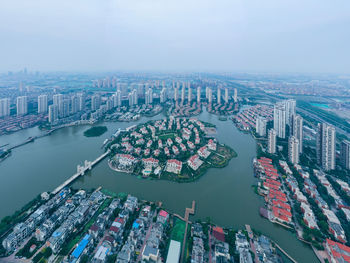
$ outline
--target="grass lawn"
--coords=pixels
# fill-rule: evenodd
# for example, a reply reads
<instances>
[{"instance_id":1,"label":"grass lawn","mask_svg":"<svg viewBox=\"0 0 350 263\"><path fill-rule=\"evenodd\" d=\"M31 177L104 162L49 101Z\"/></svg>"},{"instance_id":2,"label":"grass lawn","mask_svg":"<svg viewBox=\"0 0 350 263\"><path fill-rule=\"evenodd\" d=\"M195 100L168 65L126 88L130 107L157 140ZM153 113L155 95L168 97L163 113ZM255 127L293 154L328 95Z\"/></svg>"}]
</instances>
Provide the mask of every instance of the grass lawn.
<instances>
[{"instance_id":1,"label":"grass lawn","mask_svg":"<svg viewBox=\"0 0 350 263\"><path fill-rule=\"evenodd\" d=\"M186 223L183 221L177 218L175 218L175 223L173 229L171 233L171 239L177 241L178 241L182 244L185 232Z\"/></svg>"},{"instance_id":2,"label":"grass lawn","mask_svg":"<svg viewBox=\"0 0 350 263\"><path fill-rule=\"evenodd\" d=\"M176 135L174 132L170 132L172 133L168 133L160 135L159 134L159 139L166 140L169 138L174 139Z\"/></svg>"}]
</instances>

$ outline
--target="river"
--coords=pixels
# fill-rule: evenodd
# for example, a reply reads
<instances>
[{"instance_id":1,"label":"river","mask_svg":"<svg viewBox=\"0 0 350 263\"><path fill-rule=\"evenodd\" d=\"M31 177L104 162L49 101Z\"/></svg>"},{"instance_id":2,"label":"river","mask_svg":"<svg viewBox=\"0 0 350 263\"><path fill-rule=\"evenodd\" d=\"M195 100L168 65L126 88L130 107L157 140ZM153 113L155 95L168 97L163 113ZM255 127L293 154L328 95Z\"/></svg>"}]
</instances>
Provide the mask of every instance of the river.
<instances>
[{"instance_id":1,"label":"river","mask_svg":"<svg viewBox=\"0 0 350 263\"><path fill-rule=\"evenodd\" d=\"M192 183L180 183L139 179L134 176L113 171L107 166L107 160L101 161L93 170L72 185L76 188L94 188L101 186L117 192L124 192L133 194L142 199L153 201L162 201L165 208L172 212L183 214L185 207L190 207L192 200L196 200L196 213L191 219L204 219L210 216L211 221L219 225L236 228L244 228L244 224L249 224L254 228L270 237L299 262L309 263L318 261L311 249L298 240L295 235L281 227L273 224L259 216L259 207L263 205L263 199L255 194L251 186L257 181L253 176L252 160L256 154L256 143L252 137L237 130L231 121L219 121L216 116L204 112L197 118L217 125L217 137L220 143L228 144L238 153L238 157L231 160L228 166L222 169L211 169L197 181ZM95 124L107 126L108 131L100 137L87 138L82 135L88 126L80 126L64 128L56 131L51 135L39 139L34 142L13 150L12 156L0 163L0 217L10 214L40 193L46 191L51 191L74 173L78 164L82 164L84 160L93 160L102 153L101 147L104 140L109 137L119 128L124 128L136 123L122 123L111 122ZM41 134L40 130L36 127L0 137L0 145L8 143L12 145L22 141L31 136ZM158 119L162 116L156 116L152 118L141 118L136 124L151 119Z\"/></svg>"}]
</instances>

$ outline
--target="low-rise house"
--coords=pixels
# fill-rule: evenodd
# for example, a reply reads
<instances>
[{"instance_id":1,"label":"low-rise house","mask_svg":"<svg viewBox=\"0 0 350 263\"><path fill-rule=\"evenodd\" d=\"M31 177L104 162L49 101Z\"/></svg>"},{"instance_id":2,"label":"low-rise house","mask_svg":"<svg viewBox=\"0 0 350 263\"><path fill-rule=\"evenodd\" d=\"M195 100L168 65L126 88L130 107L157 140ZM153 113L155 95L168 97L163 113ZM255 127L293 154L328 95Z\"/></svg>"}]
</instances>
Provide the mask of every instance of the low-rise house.
<instances>
[{"instance_id":1,"label":"low-rise house","mask_svg":"<svg viewBox=\"0 0 350 263\"><path fill-rule=\"evenodd\" d=\"M168 220L169 219L169 215L165 210L161 210L158 215L157 217L157 221L163 224L165 224Z\"/></svg>"},{"instance_id":2,"label":"low-rise house","mask_svg":"<svg viewBox=\"0 0 350 263\"><path fill-rule=\"evenodd\" d=\"M207 145L210 150L216 151L217 145L211 138L210 140L209 140Z\"/></svg>"},{"instance_id":3,"label":"low-rise house","mask_svg":"<svg viewBox=\"0 0 350 263\"><path fill-rule=\"evenodd\" d=\"M197 170L203 163L202 159L201 161L198 155L197 154L192 156L188 159L187 163L191 169L192 168L193 170Z\"/></svg>"},{"instance_id":4,"label":"low-rise house","mask_svg":"<svg viewBox=\"0 0 350 263\"><path fill-rule=\"evenodd\" d=\"M159 162L160 161L154 158L148 158L146 159L142 159L142 162L145 167L157 167Z\"/></svg>"},{"instance_id":5,"label":"low-rise house","mask_svg":"<svg viewBox=\"0 0 350 263\"><path fill-rule=\"evenodd\" d=\"M174 159L169 159L167 162L166 167L166 171L172 173L179 174L181 172L182 166L182 162L178 160Z\"/></svg>"},{"instance_id":6,"label":"low-rise house","mask_svg":"<svg viewBox=\"0 0 350 263\"><path fill-rule=\"evenodd\" d=\"M335 242L329 239L327 239L326 242L326 249L331 260L331 263L341 263L350 262L350 247L349 247L337 242Z\"/></svg>"},{"instance_id":7,"label":"low-rise house","mask_svg":"<svg viewBox=\"0 0 350 263\"><path fill-rule=\"evenodd\" d=\"M199 156L205 159L208 158L211 153L210 150L209 152L206 146L204 146L200 148L197 152Z\"/></svg>"}]
</instances>

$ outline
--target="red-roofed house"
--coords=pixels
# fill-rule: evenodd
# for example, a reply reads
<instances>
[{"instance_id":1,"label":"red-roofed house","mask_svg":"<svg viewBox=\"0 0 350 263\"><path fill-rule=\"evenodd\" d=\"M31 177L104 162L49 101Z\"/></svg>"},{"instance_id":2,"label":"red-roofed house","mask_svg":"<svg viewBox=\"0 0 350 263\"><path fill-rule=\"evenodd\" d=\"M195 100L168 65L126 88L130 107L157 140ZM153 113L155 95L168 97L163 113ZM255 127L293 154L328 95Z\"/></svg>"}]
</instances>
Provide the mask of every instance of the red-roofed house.
<instances>
[{"instance_id":1,"label":"red-roofed house","mask_svg":"<svg viewBox=\"0 0 350 263\"><path fill-rule=\"evenodd\" d=\"M214 227L212 231L213 236L218 240L222 242L225 242L225 235L222 228L220 227Z\"/></svg>"},{"instance_id":2,"label":"red-roofed house","mask_svg":"<svg viewBox=\"0 0 350 263\"><path fill-rule=\"evenodd\" d=\"M179 174L181 172L182 166L182 162L178 160L174 159L171 159L167 161L166 170L167 171L172 173Z\"/></svg>"},{"instance_id":3,"label":"red-roofed house","mask_svg":"<svg viewBox=\"0 0 350 263\"><path fill-rule=\"evenodd\" d=\"M163 223L164 225L165 221L166 223L169 217L169 215L165 210L161 210L158 215L157 217L157 221Z\"/></svg>"}]
</instances>

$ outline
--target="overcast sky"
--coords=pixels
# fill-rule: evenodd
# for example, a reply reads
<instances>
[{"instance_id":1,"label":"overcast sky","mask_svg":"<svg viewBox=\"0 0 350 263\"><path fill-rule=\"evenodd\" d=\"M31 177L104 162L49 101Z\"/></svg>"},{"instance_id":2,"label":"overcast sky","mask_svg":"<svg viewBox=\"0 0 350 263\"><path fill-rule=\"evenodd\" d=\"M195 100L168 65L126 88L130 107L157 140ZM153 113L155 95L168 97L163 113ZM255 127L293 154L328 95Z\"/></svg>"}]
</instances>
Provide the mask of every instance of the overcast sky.
<instances>
[{"instance_id":1,"label":"overcast sky","mask_svg":"<svg viewBox=\"0 0 350 263\"><path fill-rule=\"evenodd\" d=\"M350 0L151 0L0 0L0 71L17 70L26 67L30 70L52 71L57 70L102 71L106 70L191 71L229 71L252 72L350 73Z\"/></svg>"}]
</instances>

